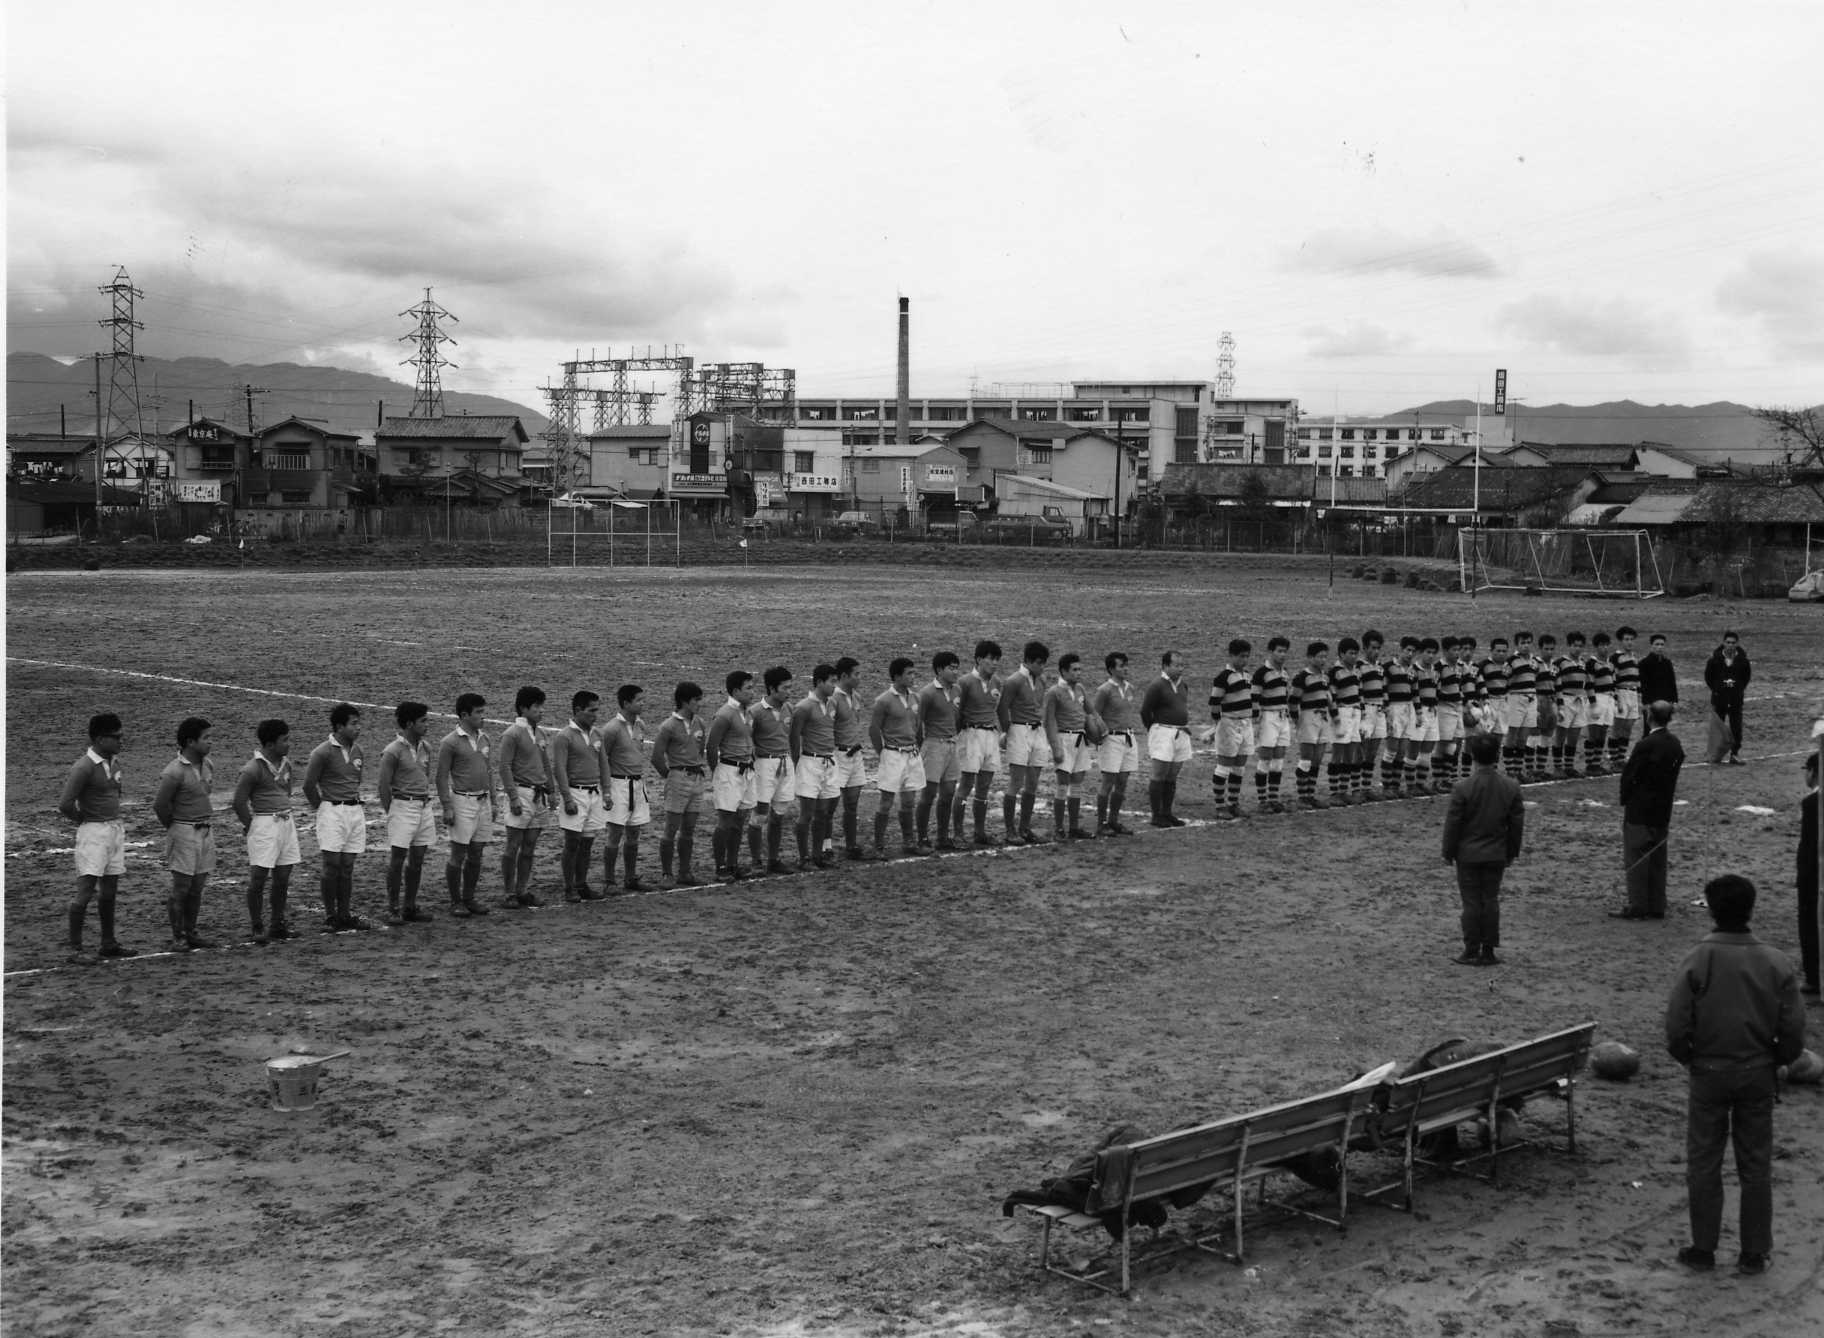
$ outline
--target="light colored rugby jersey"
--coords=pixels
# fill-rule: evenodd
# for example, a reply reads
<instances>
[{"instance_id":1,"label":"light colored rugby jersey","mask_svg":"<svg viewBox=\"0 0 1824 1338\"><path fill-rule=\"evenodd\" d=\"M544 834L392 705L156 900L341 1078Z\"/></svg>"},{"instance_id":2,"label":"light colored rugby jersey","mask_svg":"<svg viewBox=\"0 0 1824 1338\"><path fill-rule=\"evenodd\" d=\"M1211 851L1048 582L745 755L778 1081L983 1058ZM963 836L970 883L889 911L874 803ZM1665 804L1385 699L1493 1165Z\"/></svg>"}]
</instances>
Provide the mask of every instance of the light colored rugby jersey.
<instances>
[{"instance_id":1,"label":"light colored rugby jersey","mask_svg":"<svg viewBox=\"0 0 1824 1338\"><path fill-rule=\"evenodd\" d=\"M1060 680L1049 688L1046 695L1057 729L1064 734L1081 734L1085 730L1087 710L1087 699L1081 684L1071 684Z\"/></svg>"},{"instance_id":2,"label":"light colored rugby jersey","mask_svg":"<svg viewBox=\"0 0 1824 1338\"><path fill-rule=\"evenodd\" d=\"M959 721L958 697L955 691L935 678L919 692L919 712L923 737L927 740L955 739Z\"/></svg>"},{"instance_id":3,"label":"light colored rugby jersey","mask_svg":"<svg viewBox=\"0 0 1824 1338\"><path fill-rule=\"evenodd\" d=\"M758 758L783 758L789 755L789 715L762 698L749 711L754 753Z\"/></svg>"},{"instance_id":4,"label":"light colored rugby jersey","mask_svg":"<svg viewBox=\"0 0 1824 1338\"><path fill-rule=\"evenodd\" d=\"M1035 726L1042 722L1042 708L1040 687L1026 667L1023 665L1005 680L1000 701L1000 712L1007 723Z\"/></svg>"},{"instance_id":5,"label":"light colored rugby jersey","mask_svg":"<svg viewBox=\"0 0 1824 1338\"><path fill-rule=\"evenodd\" d=\"M918 744L919 700L909 689L903 696L897 689L890 686L874 700L870 723L880 730L884 747L910 750Z\"/></svg>"},{"instance_id":6,"label":"light colored rugby jersey","mask_svg":"<svg viewBox=\"0 0 1824 1338\"><path fill-rule=\"evenodd\" d=\"M982 678L978 671L972 670L959 679L959 703L962 725L969 728L999 728L999 706L1002 690L999 680Z\"/></svg>"},{"instance_id":7,"label":"light colored rugby jersey","mask_svg":"<svg viewBox=\"0 0 1824 1338\"><path fill-rule=\"evenodd\" d=\"M794 717L799 723L799 732L801 755L820 757L832 757L836 750L834 706L812 691L798 704L793 713Z\"/></svg>"},{"instance_id":8,"label":"light colored rugby jersey","mask_svg":"<svg viewBox=\"0 0 1824 1338\"><path fill-rule=\"evenodd\" d=\"M1140 727L1139 713L1133 685L1109 677L1099 686L1093 699L1094 708L1110 734L1131 734Z\"/></svg>"}]
</instances>

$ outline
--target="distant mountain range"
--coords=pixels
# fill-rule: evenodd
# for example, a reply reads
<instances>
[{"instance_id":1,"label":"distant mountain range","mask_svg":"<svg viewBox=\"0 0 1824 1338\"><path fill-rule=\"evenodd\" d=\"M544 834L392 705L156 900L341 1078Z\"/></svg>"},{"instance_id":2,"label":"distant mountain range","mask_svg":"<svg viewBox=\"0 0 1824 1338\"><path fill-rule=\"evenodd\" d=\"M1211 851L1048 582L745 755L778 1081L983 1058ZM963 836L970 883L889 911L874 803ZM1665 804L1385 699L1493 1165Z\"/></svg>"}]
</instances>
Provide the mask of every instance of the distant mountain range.
<instances>
[{"instance_id":1,"label":"distant mountain range","mask_svg":"<svg viewBox=\"0 0 1824 1338\"><path fill-rule=\"evenodd\" d=\"M1541 406L1509 404L1505 418L1493 417L1490 405L1482 405L1484 436L1505 421L1515 440L1551 444L1633 444L1647 440L1677 447L1707 459L1770 463L1781 451L1776 434L1753 416L1753 407L1724 401L1701 405L1645 405L1625 400L1587 406L1557 404ZM1417 419L1473 422L1477 405L1468 399L1432 402L1376 421L1392 425ZM1313 415L1311 421L1321 424L1323 415Z\"/></svg>"},{"instance_id":2,"label":"distant mountain range","mask_svg":"<svg viewBox=\"0 0 1824 1338\"><path fill-rule=\"evenodd\" d=\"M184 424L191 415L213 418L245 431L247 423L247 385L254 386L253 409L257 426L271 424L293 416L317 422L334 431L372 437L383 405L387 416L407 416L413 405L415 386L392 378L329 367L292 364L232 364L209 358L162 359L147 356L137 367L144 426L166 431ZM67 432L74 437L93 435L95 371L87 360L69 366L41 354L14 351L7 356L7 432ZM502 398L446 390L443 397L446 414L517 415L534 441L548 424L544 414Z\"/></svg>"},{"instance_id":3,"label":"distant mountain range","mask_svg":"<svg viewBox=\"0 0 1824 1338\"><path fill-rule=\"evenodd\" d=\"M398 379L329 367L292 364L232 364L209 358L147 359L139 364L139 383L147 426L167 430L185 423L191 411L245 429L247 417L246 385L262 388L252 399L256 423L269 424L293 415L321 423L336 431L371 437L381 412L402 417L412 408L415 387ZM1594 405L1510 405L1505 420L1517 441L1598 444L1657 441L1713 459L1768 463L1779 455L1779 442L1746 406L1726 401L1700 405L1645 405L1626 400ZM86 360L69 366L42 354L15 352L7 356L7 427L9 432L58 432L85 437L92 434L94 369ZM497 397L446 390L444 400L448 414L516 414L534 440L547 427L547 417L530 407ZM1477 406L1470 399L1432 402L1370 420L1351 415L1351 421L1393 425L1419 420L1473 421ZM1483 405L1485 431L1502 423ZM1324 415L1314 412L1308 421L1321 424Z\"/></svg>"}]
</instances>

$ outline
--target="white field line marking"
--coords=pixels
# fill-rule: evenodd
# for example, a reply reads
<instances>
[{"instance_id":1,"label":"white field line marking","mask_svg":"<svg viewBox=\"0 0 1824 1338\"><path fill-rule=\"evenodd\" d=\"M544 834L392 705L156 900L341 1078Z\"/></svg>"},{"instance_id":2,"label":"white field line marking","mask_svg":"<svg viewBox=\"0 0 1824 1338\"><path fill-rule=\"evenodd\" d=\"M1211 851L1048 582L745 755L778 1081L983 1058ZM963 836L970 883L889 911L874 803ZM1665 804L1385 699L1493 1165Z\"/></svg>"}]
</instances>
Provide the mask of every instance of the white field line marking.
<instances>
[{"instance_id":1,"label":"white field line marking","mask_svg":"<svg viewBox=\"0 0 1824 1338\"><path fill-rule=\"evenodd\" d=\"M214 682L139 671L132 671L97 665L48 661L8 655L7 662L39 667L47 667L106 675L119 676L227 691L233 691L289 700L335 703L351 699L265 689L235 684ZM351 700L351 704L364 709L391 711L393 707L378 703ZM444 719L455 719L455 714L432 710L427 714ZM511 724L511 720L486 718L487 723L504 727Z\"/></svg>"}]
</instances>

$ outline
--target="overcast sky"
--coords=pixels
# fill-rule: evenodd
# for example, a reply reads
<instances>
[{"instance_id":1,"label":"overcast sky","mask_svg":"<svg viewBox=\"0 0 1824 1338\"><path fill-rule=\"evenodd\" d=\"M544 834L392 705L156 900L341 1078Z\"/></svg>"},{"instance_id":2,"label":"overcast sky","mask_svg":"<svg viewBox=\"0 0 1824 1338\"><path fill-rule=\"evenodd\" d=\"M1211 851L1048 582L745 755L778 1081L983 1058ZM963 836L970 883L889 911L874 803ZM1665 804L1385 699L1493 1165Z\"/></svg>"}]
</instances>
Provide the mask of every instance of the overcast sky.
<instances>
[{"instance_id":1,"label":"overcast sky","mask_svg":"<svg viewBox=\"0 0 1824 1338\"><path fill-rule=\"evenodd\" d=\"M101 347L102 285L123 265L143 292L141 353L331 364L411 378L401 316L428 287L457 318L444 388L500 394L537 408L565 359L677 345L698 359L796 368L800 394L893 394L897 297L912 299L914 395L1075 378L1213 379L1222 331L1233 332L1239 394L1300 397L1307 412L1377 412L1491 391L1498 365L1523 402L1824 402L1824 7L1813 0L1629 0L1623 3L1025 3L500 3L104 3L8 3L8 348L71 356Z\"/></svg>"}]
</instances>

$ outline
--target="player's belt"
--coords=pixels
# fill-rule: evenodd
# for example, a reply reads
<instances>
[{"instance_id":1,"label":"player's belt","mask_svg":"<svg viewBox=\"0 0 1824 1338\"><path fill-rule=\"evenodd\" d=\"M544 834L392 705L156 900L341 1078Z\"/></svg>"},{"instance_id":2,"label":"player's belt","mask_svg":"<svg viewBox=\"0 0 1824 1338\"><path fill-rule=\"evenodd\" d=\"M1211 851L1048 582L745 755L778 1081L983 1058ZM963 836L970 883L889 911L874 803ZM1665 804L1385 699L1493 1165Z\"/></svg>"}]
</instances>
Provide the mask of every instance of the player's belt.
<instances>
[{"instance_id":1,"label":"player's belt","mask_svg":"<svg viewBox=\"0 0 1824 1338\"><path fill-rule=\"evenodd\" d=\"M611 773L610 779L617 781L637 781L643 779L642 775L619 773Z\"/></svg>"},{"instance_id":2,"label":"player's belt","mask_svg":"<svg viewBox=\"0 0 1824 1338\"><path fill-rule=\"evenodd\" d=\"M965 723L962 728L967 729L998 731L998 725L986 724L969 724Z\"/></svg>"},{"instance_id":3,"label":"player's belt","mask_svg":"<svg viewBox=\"0 0 1824 1338\"><path fill-rule=\"evenodd\" d=\"M843 750L844 755L848 757L853 757L859 754L862 746L858 744L847 748Z\"/></svg>"},{"instance_id":4,"label":"player's belt","mask_svg":"<svg viewBox=\"0 0 1824 1338\"><path fill-rule=\"evenodd\" d=\"M749 771L753 769L753 760L749 758L731 758L723 757L718 765L733 767L739 772Z\"/></svg>"},{"instance_id":5,"label":"player's belt","mask_svg":"<svg viewBox=\"0 0 1824 1338\"><path fill-rule=\"evenodd\" d=\"M888 745L887 750L904 754L919 755L920 749L914 746L908 746Z\"/></svg>"},{"instance_id":6,"label":"player's belt","mask_svg":"<svg viewBox=\"0 0 1824 1338\"><path fill-rule=\"evenodd\" d=\"M424 803L429 801L430 796L426 794L404 795L406 794L395 794L391 797L396 801Z\"/></svg>"},{"instance_id":7,"label":"player's belt","mask_svg":"<svg viewBox=\"0 0 1824 1338\"><path fill-rule=\"evenodd\" d=\"M807 754L801 756L814 760L835 761L835 754Z\"/></svg>"},{"instance_id":8,"label":"player's belt","mask_svg":"<svg viewBox=\"0 0 1824 1338\"><path fill-rule=\"evenodd\" d=\"M491 796L488 791L459 791L453 791L453 794L459 797L482 798Z\"/></svg>"},{"instance_id":9,"label":"player's belt","mask_svg":"<svg viewBox=\"0 0 1824 1338\"><path fill-rule=\"evenodd\" d=\"M212 820L185 820L183 824L198 830L208 830L212 829Z\"/></svg>"},{"instance_id":10,"label":"player's belt","mask_svg":"<svg viewBox=\"0 0 1824 1338\"><path fill-rule=\"evenodd\" d=\"M569 787L574 791L584 791L592 793L599 793L600 789L599 784L573 784Z\"/></svg>"},{"instance_id":11,"label":"player's belt","mask_svg":"<svg viewBox=\"0 0 1824 1338\"><path fill-rule=\"evenodd\" d=\"M700 765L692 765L679 768L688 774L700 777L706 776L706 771L704 767Z\"/></svg>"},{"instance_id":12,"label":"player's belt","mask_svg":"<svg viewBox=\"0 0 1824 1338\"><path fill-rule=\"evenodd\" d=\"M266 817L273 818L288 818L292 815L290 809L270 812L255 812L253 816L256 818Z\"/></svg>"},{"instance_id":13,"label":"player's belt","mask_svg":"<svg viewBox=\"0 0 1824 1338\"><path fill-rule=\"evenodd\" d=\"M326 804L340 806L360 806L362 801L358 799L347 800L331 799L326 798L323 802Z\"/></svg>"}]
</instances>

